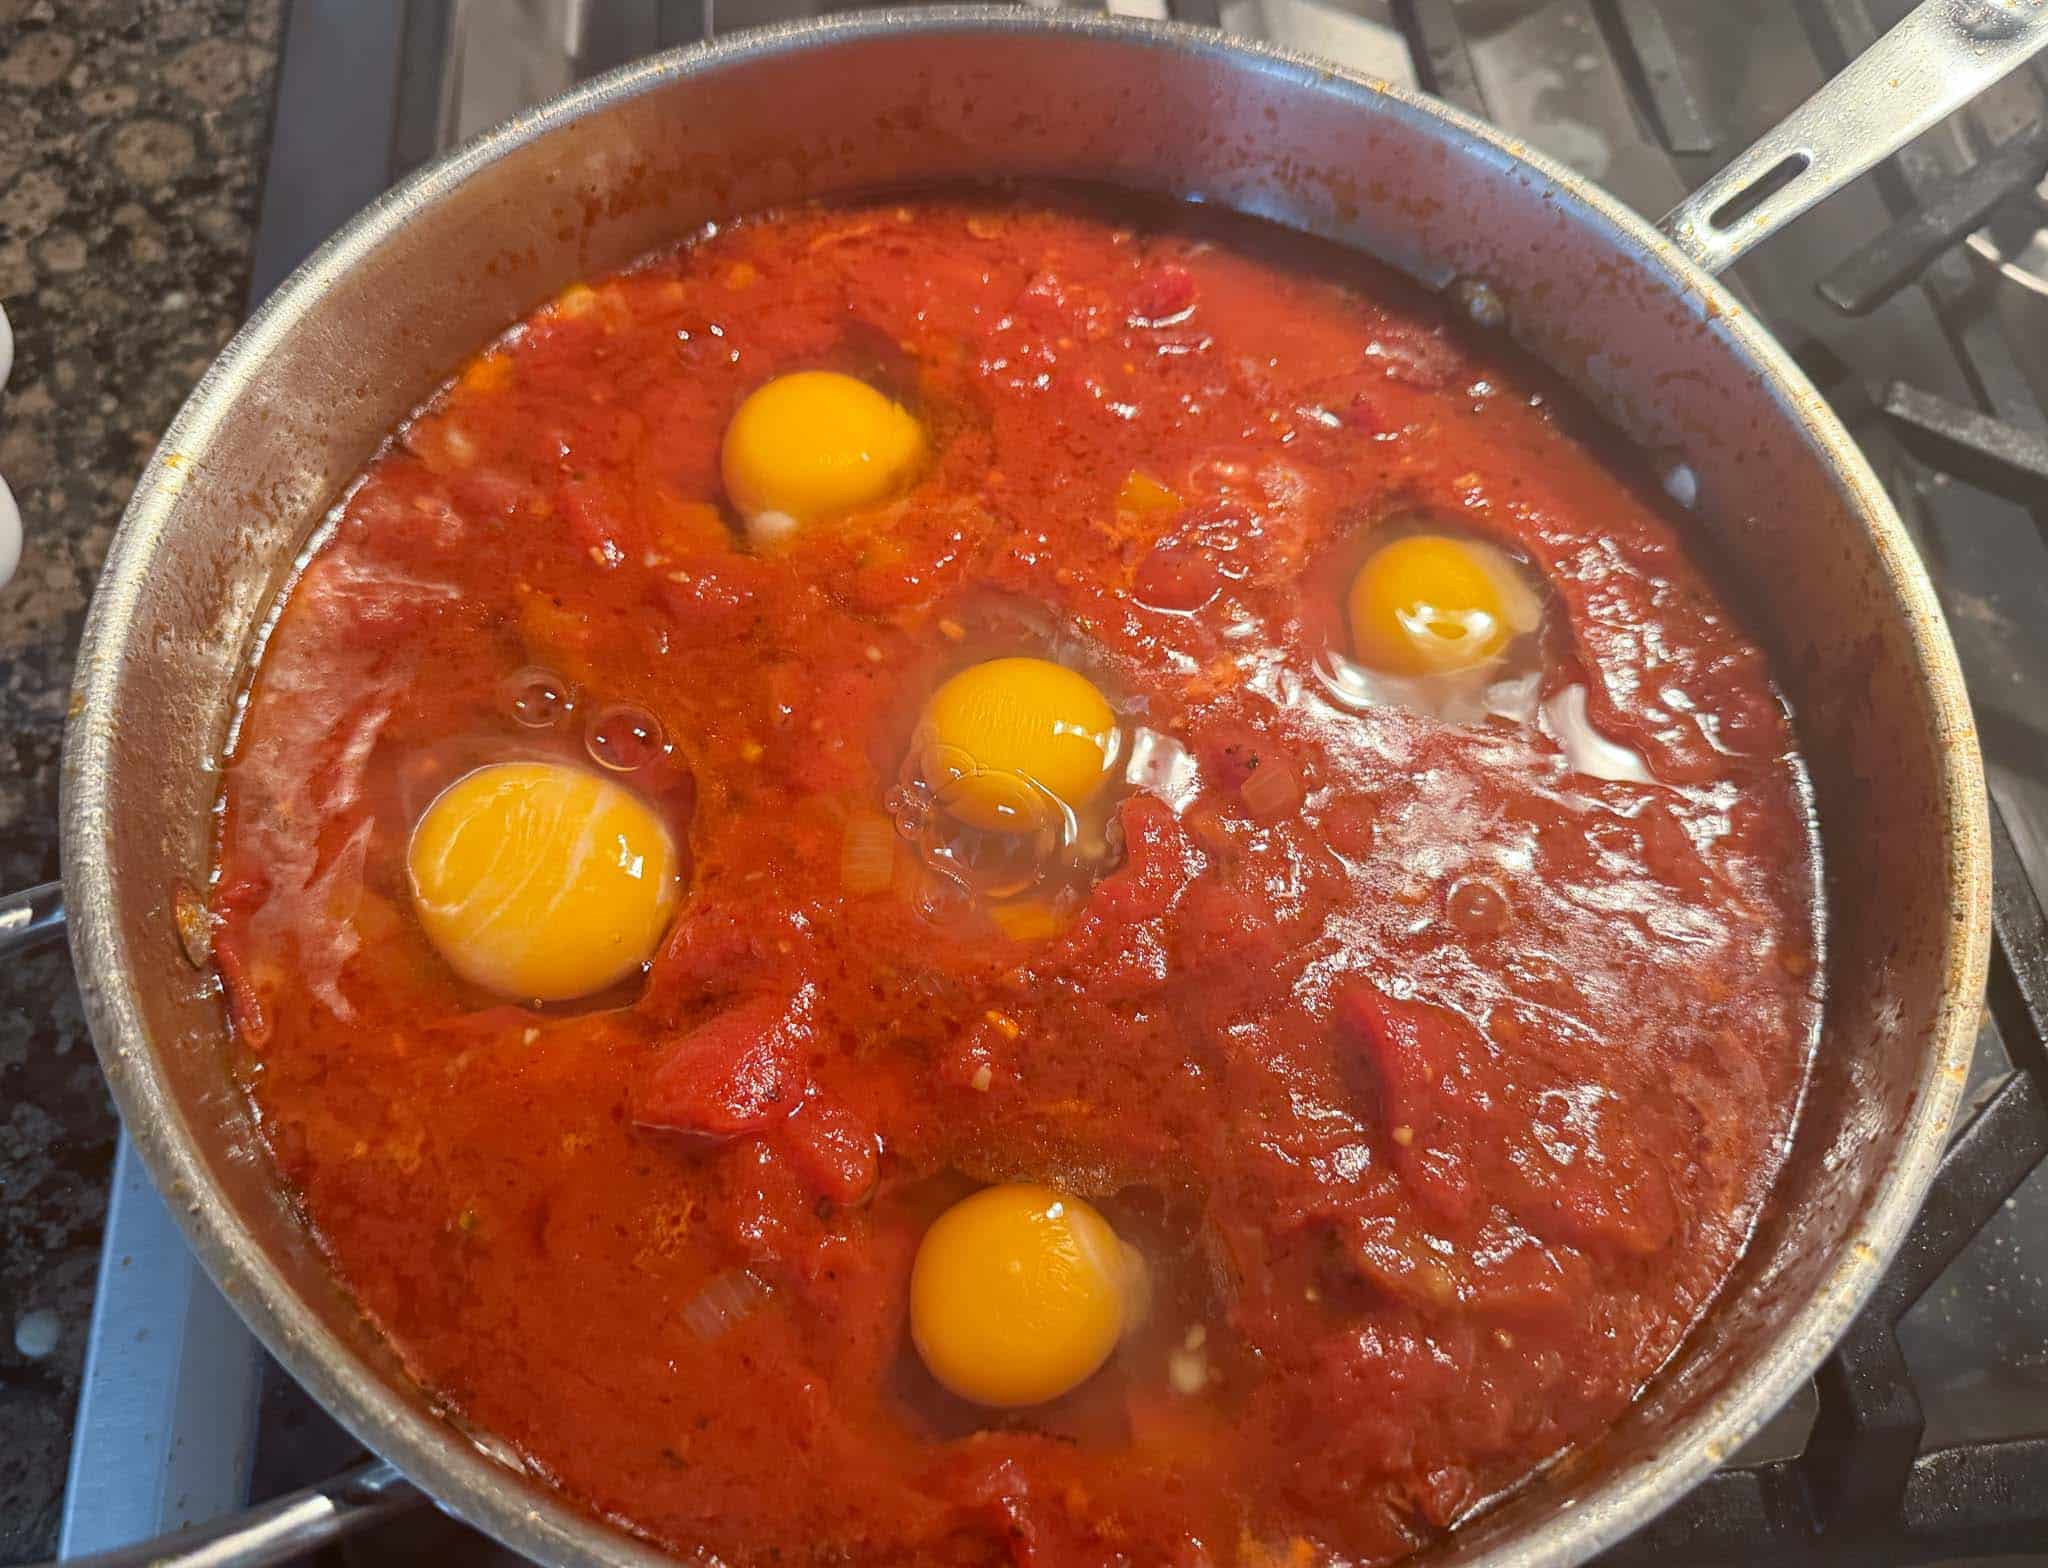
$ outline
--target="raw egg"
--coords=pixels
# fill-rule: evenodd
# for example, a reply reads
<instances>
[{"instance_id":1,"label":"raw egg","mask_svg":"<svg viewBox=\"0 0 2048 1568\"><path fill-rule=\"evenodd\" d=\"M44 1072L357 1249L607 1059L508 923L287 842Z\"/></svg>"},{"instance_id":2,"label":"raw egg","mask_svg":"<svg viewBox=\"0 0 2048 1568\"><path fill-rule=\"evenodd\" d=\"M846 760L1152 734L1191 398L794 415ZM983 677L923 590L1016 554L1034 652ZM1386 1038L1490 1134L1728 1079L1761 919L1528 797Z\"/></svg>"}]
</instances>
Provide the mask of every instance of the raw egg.
<instances>
[{"instance_id":1,"label":"raw egg","mask_svg":"<svg viewBox=\"0 0 2048 1568\"><path fill-rule=\"evenodd\" d=\"M1396 539L1374 550L1352 582L1347 605L1355 657L1364 664L1383 673L1404 676L1444 675L1475 669L1497 660L1515 637L1535 629L1541 614L1541 604L1508 556L1488 545L1436 534L1415 534Z\"/></svg>"},{"instance_id":2,"label":"raw egg","mask_svg":"<svg viewBox=\"0 0 2048 1568\"><path fill-rule=\"evenodd\" d=\"M726 493L756 539L771 538L817 518L884 499L905 485L926 456L926 437L917 419L899 404L857 378L836 372L803 370L774 379L747 396L727 426L720 457Z\"/></svg>"},{"instance_id":3,"label":"raw egg","mask_svg":"<svg viewBox=\"0 0 2048 1568\"><path fill-rule=\"evenodd\" d=\"M488 765L455 780L432 802L413 831L406 859L415 908L430 941L462 977L506 997L555 1001L587 995L623 979L651 956L678 898L677 852L669 831L649 805L623 785L565 764L531 761Z\"/></svg>"},{"instance_id":4,"label":"raw egg","mask_svg":"<svg viewBox=\"0 0 2048 1568\"><path fill-rule=\"evenodd\" d=\"M1087 678L1062 665L1038 658L1012 656L971 666L948 679L928 700L920 721L916 745L922 775L948 813L971 826L1000 833L1036 832L1061 812L1072 814L1094 799L1109 778L1116 747L1116 719L1105 697Z\"/></svg>"},{"instance_id":5,"label":"raw egg","mask_svg":"<svg viewBox=\"0 0 2048 1568\"><path fill-rule=\"evenodd\" d=\"M910 1304L913 1341L923 1361L940 1383L959 1396L983 1405L1012 1408L1047 1402L1080 1385L1105 1363L1128 1326L1142 1316L1146 1279L1142 1262L1092 1206L1040 1184L1010 1184L986 1188L949 1208L926 1232L913 1265Z\"/></svg>"},{"instance_id":6,"label":"raw egg","mask_svg":"<svg viewBox=\"0 0 2048 1568\"><path fill-rule=\"evenodd\" d=\"M1573 771L1611 781L1646 784L1655 781L1646 760L1640 753L1601 734L1590 721L1587 688L1576 684L1562 688L1544 701L1541 710L1541 727L1557 741Z\"/></svg>"}]
</instances>

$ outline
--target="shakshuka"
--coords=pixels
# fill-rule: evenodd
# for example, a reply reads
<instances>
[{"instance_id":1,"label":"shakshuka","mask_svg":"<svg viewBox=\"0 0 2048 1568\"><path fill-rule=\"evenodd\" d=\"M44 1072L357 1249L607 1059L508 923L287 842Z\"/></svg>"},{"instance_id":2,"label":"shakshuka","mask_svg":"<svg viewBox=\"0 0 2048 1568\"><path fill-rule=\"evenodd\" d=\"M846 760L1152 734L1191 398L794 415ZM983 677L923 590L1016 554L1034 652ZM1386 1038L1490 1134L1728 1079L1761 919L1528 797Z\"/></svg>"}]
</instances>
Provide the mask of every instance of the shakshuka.
<instances>
[{"instance_id":1,"label":"shakshuka","mask_svg":"<svg viewBox=\"0 0 2048 1568\"><path fill-rule=\"evenodd\" d=\"M1604 1432L1705 1311L1741 1250L1782 1160L1817 1031L1822 961L1809 791L1785 704L1684 519L1636 458L1509 345L1375 264L1252 224L1082 191L971 189L762 214L565 291L478 355L394 434L316 534L265 633L225 767L212 941L244 1081L283 1179L360 1309L445 1409L594 1516L725 1564L1357 1565L1401 1557Z\"/></svg>"}]
</instances>

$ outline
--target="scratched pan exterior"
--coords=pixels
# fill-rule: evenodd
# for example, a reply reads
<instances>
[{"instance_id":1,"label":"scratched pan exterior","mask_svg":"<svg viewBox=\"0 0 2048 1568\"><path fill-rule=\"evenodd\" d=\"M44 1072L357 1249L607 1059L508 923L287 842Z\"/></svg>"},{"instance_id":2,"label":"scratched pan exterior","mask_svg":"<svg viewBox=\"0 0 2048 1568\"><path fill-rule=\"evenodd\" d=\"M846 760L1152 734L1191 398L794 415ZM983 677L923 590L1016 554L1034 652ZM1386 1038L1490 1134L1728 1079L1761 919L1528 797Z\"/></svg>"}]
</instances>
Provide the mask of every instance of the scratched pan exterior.
<instances>
[{"instance_id":1,"label":"scratched pan exterior","mask_svg":"<svg viewBox=\"0 0 2048 1568\"><path fill-rule=\"evenodd\" d=\"M995 175L1075 176L1223 204L1366 250L1432 285L1483 278L1506 302L1511 330L1637 439L1697 474L1697 525L1735 575L1792 698L1814 773L1829 876L1831 1002L1811 1093L1777 1197L1719 1306L1608 1440L1451 1537L1436 1560L1546 1568L1578 1562L1642 1524L1733 1452L1814 1370L1874 1284L1926 1193L1968 1062L1987 960L1989 883L1983 780L1963 684L1931 590L1880 485L1820 397L1742 306L1619 203L1543 158L1433 101L1206 31L1021 9L887 12L763 32L628 68L509 123L381 199L309 260L232 342L178 417L127 509L87 622L64 764L63 853L74 952L99 1053L129 1129L207 1268L274 1354L349 1429L462 1517L544 1564L655 1563L664 1555L569 1507L433 1408L341 1295L277 1187L227 1063L217 989L180 955L173 890L205 884L218 755L259 619L304 537L389 428L475 347L576 277L620 265L709 221L801 197L907 182Z\"/></svg>"}]
</instances>

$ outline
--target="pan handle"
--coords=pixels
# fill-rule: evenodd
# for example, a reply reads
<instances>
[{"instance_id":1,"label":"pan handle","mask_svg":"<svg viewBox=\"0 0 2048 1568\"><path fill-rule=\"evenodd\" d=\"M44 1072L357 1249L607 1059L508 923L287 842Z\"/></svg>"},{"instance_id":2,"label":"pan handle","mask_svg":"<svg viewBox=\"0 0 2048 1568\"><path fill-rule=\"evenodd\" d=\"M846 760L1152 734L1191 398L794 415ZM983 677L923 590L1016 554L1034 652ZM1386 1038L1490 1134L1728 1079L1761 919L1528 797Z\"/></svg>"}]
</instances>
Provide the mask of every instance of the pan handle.
<instances>
[{"instance_id":1,"label":"pan handle","mask_svg":"<svg viewBox=\"0 0 2048 1568\"><path fill-rule=\"evenodd\" d=\"M61 936L65 926L64 890L60 882L51 882L0 897L0 960L29 951Z\"/></svg>"},{"instance_id":2,"label":"pan handle","mask_svg":"<svg viewBox=\"0 0 2048 1568\"><path fill-rule=\"evenodd\" d=\"M224 1519L199 1524L128 1547L47 1564L43 1568L261 1568L290 1561L310 1551L421 1504L424 1495L386 1461L372 1460L321 1483Z\"/></svg>"},{"instance_id":3,"label":"pan handle","mask_svg":"<svg viewBox=\"0 0 2048 1568\"><path fill-rule=\"evenodd\" d=\"M1757 243L1989 88L2048 44L2048 6L2040 0L1925 0L1797 110L1668 213L1659 227L1687 257L1708 273L1719 273Z\"/></svg>"}]
</instances>

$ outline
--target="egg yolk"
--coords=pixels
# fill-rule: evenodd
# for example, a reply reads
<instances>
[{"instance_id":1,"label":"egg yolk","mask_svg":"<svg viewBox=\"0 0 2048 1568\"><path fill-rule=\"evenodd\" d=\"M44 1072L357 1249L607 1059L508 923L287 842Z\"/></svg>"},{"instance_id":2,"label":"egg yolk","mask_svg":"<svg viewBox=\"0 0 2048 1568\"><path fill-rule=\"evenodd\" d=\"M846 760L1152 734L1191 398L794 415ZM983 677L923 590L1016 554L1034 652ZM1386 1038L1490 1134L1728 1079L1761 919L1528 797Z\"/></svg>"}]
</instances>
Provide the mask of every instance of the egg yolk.
<instances>
[{"instance_id":1,"label":"egg yolk","mask_svg":"<svg viewBox=\"0 0 2048 1568\"><path fill-rule=\"evenodd\" d=\"M923 775L947 812L972 826L995 832L1031 832L1046 827L1059 810L1076 811L1097 795L1106 781L1115 742L1115 716L1099 690L1082 675L1049 660L1014 656L963 669L940 686L927 703L918 730L918 754Z\"/></svg>"},{"instance_id":2,"label":"egg yolk","mask_svg":"<svg viewBox=\"0 0 2048 1568\"><path fill-rule=\"evenodd\" d=\"M1534 628L1534 613L1525 604L1534 598L1515 578L1513 565L1491 548L1439 535L1412 535L1385 544L1369 557L1352 583L1347 607L1355 652L1360 661L1385 673L1409 676L1453 673L1481 666L1499 656L1517 632Z\"/></svg>"},{"instance_id":3,"label":"egg yolk","mask_svg":"<svg viewBox=\"0 0 2048 1568\"><path fill-rule=\"evenodd\" d=\"M723 482L733 506L748 521L775 514L799 524L882 499L904 486L924 458L927 444L921 425L906 409L858 379L837 372L807 371L782 376L761 386L744 400L727 426L721 453Z\"/></svg>"},{"instance_id":4,"label":"egg yolk","mask_svg":"<svg viewBox=\"0 0 2048 1568\"><path fill-rule=\"evenodd\" d=\"M949 1391L979 1404L1008 1408L1040 1404L1070 1391L1101 1367L1144 1305L1144 1265L1094 1208L1078 1199L1032 1183L986 1187L947 1210L925 1234L913 1265L910 1297L912 1338L927 1368Z\"/></svg>"},{"instance_id":5,"label":"egg yolk","mask_svg":"<svg viewBox=\"0 0 2048 1568\"><path fill-rule=\"evenodd\" d=\"M487 765L451 783L416 824L406 859L415 908L430 940L457 974L503 996L554 1001L590 994L624 978L650 957L678 898L677 854L669 832L649 806L627 788L578 768L544 761Z\"/></svg>"}]
</instances>

